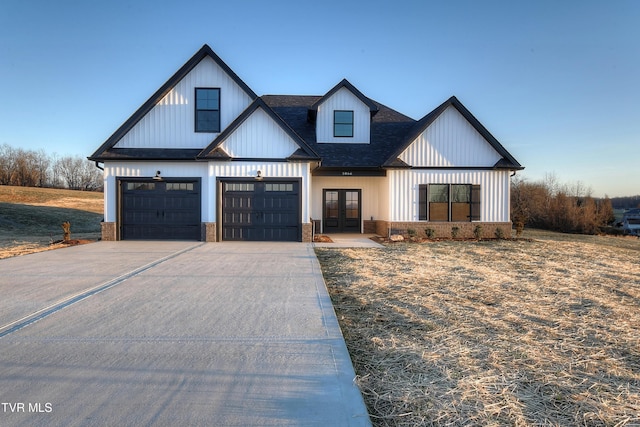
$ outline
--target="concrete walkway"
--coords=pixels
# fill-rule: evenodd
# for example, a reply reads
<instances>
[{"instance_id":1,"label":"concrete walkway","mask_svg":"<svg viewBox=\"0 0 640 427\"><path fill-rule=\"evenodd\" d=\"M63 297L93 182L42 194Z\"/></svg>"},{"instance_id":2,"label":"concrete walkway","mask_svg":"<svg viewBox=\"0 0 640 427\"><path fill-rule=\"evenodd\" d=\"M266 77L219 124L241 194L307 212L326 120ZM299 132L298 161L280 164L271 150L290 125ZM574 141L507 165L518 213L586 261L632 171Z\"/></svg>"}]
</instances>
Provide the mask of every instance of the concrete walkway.
<instances>
[{"instance_id":1,"label":"concrete walkway","mask_svg":"<svg viewBox=\"0 0 640 427\"><path fill-rule=\"evenodd\" d=\"M314 243L314 247L341 248L383 248L382 245L372 240L370 238L376 235L372 234L353 234L348 233L344 234L323 234L329 238L334 242L328 243Z\"/></svg>"},{"instance_id":2,"label":"concrete walkway","mask_svg":"<svg viewBox=\"0 0 640 427\"><path fill-rule=\"evenodd\" d=\"M159 425L315 425L320 426L371 425L360 392L353 382L354 372L311 244L285 243L104 242L0 260L0 426Z\"/></svg>"}]
</instances>

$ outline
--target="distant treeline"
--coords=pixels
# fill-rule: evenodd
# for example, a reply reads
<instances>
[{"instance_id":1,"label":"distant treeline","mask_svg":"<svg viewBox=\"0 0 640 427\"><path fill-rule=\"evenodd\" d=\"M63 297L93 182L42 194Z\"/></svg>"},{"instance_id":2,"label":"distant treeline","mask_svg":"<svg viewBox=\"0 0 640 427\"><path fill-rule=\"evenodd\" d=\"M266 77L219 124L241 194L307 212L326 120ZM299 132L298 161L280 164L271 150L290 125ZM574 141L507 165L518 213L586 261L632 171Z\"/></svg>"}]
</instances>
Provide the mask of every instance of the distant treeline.
<instances>
[{"instance_id":1,"label":"distant treeline","mask_svg":"<svg viewBox=\"0 0 640 427\"><path fill-rule=\"evenodd\" d=\"M611 198L611 202L614 209L625 209L640 208L640 195L634 195L636 196L622 197L615 197Z\"/></svg>"},{"instance_id":2,"label":"distant treeline","mask_svg":"<svg viewBox=\"0 0 640 427\"><path fill-rule=\"evenodd\" d=\"M605 227L612 225L615 221L612 199L606 198L595 198L591 196L591 189L579 182L572 185L562 184L552 175L547 175L543 181L535 182L528 182L517 177L512 180L511 201L511 208L512 220L516 228L527 226L563 232L594 234L600 233Z\"/></svg>"},{"instance_id":3,"label":"distant treeline","mask_svg":"<svg viewBox=\"0 0 640 427\"><path fill-rule=\"evenodd\" d=\"M85 158L78 156L69 156L59 157L55 155L50 155L42 149L38 151L12 147L4 143L0 148L0 185L8 185L34 187L47 187L94 191L103 191L103 173L91 162Z\"/></svg>"}]
</instances>

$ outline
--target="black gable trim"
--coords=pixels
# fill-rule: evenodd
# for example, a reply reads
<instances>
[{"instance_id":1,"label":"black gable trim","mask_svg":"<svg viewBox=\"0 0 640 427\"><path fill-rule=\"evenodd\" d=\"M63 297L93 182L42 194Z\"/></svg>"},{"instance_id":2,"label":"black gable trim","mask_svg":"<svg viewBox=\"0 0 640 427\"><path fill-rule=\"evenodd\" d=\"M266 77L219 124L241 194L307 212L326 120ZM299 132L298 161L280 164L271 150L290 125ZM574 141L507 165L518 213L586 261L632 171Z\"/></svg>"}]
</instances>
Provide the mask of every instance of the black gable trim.
<instances>
[{"instance_id":1,"label":"black gable trim","mask_svg":"<svg viewBox=\"0 0 640 427\"><path fill-rule=\"evenodd\" d=\"M267 105L260 96L237 118L214 139L210 145L201 151L197 158L201 160L216 158L213 154L228 137L259 108L260 108L271 117L300 148L296 152L292 154L291 159L300 160L304 159L309 160L319 160L320 158L316 152L279 116Z\"/></svg>"},{"instance_id":2,"label":"black gable trim","mask_svg":"<svg viewBox=\"0 0 640 427\"><path fill-rule=\"evenodd\" d=\"M516 170L525 169L517 161L497 140L471 113L455 96L453 96L418 121L407 135L403 144L384 162L383 166L388 167L397 167L398 158L402 152L408 148L411 143L435 121L448 107L453 106L480 134L504 159L495 164L494 168L502 168Z\"/></svg>"},{"instance_id":3,"label":"black gable trim","mask_svg":"<svg viewBox=\"0 0 640 427\"><path fill-rule=\"evenodd\" d=\"M162 86L119 128L88 158L99 158L106 151L111 148L144 117L147 113L197 65L206 57L212 58L217 65L221 67L230 78L243 89L252 100L256 100L257 96L215 53L206 43L194 56L190 59Z\"/></svg>"},{"instance_id":4,"label":"black gable trim","mask_svg":"<svg viewBox=\"0 0 640 427\"><path fill-rule=\"evenodd\" d=\"M315 122L317 111L319 106L334 94L341 88L346 88L356 96L362 102L369 107L372 118L378 111L378 106L370 99L363 94L354 86L353 86L348 80L344 79L335 86L326 94L309 107L308 115L309 121Z\"/></svg>"}]
</instances>

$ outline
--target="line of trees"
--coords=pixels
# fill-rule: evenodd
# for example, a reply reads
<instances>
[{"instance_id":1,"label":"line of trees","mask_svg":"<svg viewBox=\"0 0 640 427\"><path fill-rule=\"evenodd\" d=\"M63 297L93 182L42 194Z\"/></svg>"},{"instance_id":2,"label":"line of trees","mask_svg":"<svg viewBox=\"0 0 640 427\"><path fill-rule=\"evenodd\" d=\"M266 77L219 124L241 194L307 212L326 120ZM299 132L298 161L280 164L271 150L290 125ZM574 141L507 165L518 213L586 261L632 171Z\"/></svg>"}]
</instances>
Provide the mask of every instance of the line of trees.
<instances>
[{"instance_id":1,"label":"line of trees","mask_svg":"<svg viewBox=\"0 0 640 427\"><path fill-rule=\"evenodd\" d=\"M529 182L518 177L512 180L511 196L512 220L517 230L526 226L563 232L590 234L600 233L605 227L612 225L615 221L614 212L611 201L608 197L602 198L595 198L591 196L591 189L580 182L572 185L561 184L554 175L547 175L541 182Z\"/></svg>"},{"instance_id":2,"label":"line of trees","mask_svg":"<svg viewBox=\"0 0 640 427\"><path fill-rule=\"evenodd\" d=\"M0 185L12 185L17 186L40 187L67 188L76 190L97 191L103 191L103 176L102 171L95 167L95 163L79 156L65 156L49 155L42 149L38 151L12 147L4 143L0 148Z\"/></svg>"}]
</instances>

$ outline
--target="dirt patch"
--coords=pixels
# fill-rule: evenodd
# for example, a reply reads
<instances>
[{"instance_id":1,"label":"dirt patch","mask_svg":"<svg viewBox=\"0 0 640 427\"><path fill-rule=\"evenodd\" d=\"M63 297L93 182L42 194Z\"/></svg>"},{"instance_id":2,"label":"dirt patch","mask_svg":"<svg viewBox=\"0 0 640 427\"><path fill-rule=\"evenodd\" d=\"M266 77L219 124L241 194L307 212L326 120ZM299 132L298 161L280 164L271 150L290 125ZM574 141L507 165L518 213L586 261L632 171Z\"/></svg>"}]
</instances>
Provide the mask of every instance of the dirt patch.
<instances>
[{"instance_id":1,"label":"dirt patch","mask_svg":"<svg viewBox=\"0 0 640 427\"><path fill-rule=\"evenodd\" d=\"M394 243L382 249L316 249L357 374L357 379L375 425L619 425L640 425L640 333L640 241L593 236L544 234L522 241L432 242L425 244Z\"/></svg>"},{"instance_id":2,"label":"dirt patch","mask_svg":"<svg viewBox=\"0 0 640 427\"><path fill-rule=\"evenodd\" d=\"M13 244L4 247L0 247L0 259L7 258L41 252L50 250L59 249L71 246L93 243L97 241L97 239L73 239L68 242L56 241L58 242L47 243L38 241L24 242L14 241Z\"/></svg>"}]
</instances>

